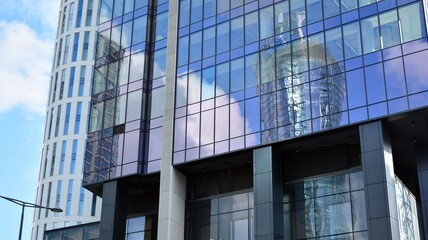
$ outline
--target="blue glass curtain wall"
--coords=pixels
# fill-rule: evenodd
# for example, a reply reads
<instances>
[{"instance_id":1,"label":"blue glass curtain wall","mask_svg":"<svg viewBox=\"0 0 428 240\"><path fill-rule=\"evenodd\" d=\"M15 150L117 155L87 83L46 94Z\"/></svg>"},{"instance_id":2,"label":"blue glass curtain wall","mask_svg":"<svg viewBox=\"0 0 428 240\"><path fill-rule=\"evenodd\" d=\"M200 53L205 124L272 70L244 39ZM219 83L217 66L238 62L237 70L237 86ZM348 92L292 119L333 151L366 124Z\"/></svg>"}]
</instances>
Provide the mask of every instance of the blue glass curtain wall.
<instances>
[{"instance_id":1,"label":"blue glass curtain wall","mask_svg":"<svg viewBox=\"0 0 428 240\"><path fill-rule=\"evenodd\" d=\"M428 58L425 20L422 2L386 0L382 1L338 1L322 0L250 1L180 0L178 39L174 142L174 160L175 164L259 145L270 143L414 109L428 105L428 83L422 80L426 74L424 64Z\"/></svg>"}]
</instances>

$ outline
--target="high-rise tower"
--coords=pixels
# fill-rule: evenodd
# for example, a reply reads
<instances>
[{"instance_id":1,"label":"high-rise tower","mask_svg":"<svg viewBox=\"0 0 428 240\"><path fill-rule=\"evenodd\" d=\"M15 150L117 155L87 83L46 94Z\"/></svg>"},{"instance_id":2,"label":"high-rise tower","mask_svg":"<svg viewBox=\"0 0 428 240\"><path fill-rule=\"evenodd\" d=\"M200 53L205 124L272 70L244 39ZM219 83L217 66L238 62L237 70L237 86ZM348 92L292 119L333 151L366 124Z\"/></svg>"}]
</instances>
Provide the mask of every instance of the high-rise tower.
<instances>
[{"instance_id":1,"label":"high-rise tower","mask_svg":"<svg viewBox=\"0 0 428 240\"><path fill-rule=\"evenodd\" d=\"M39 174L39 181L37 186L36 203L45 206L63 208L63 213L55 213L42 209L36 209L34 213L32 235L33 240L43 239L44 231L57 228L95 221L99 219L100 211L100 199L90 192L82 188L83 162L86 142L88 111L90 96L91 82L94 60L94 43L97 35L97 18L98 0L61 0L60 3L57 34L46 114L45 129Z\"/></svg>"}]
</instances>

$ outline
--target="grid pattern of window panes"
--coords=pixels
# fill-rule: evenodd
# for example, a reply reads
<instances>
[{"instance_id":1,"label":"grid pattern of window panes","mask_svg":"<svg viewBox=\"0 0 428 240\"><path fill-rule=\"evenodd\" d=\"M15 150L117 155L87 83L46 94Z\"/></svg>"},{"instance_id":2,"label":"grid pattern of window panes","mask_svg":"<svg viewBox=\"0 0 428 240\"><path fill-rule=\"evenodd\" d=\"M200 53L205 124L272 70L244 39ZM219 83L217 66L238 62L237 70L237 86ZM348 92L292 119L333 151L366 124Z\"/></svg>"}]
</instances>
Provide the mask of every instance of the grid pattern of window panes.
<instances>
[{"instance_id":1,"label":"grid pattern of window panes","mask_svg":"<svg viewBox=\"0 0 428 240\"><path fill-rule=\"evenodd\" d=\"M151 173L160 171L160 165L163 117L163 95L165 82L168 12L169 2L164 0L157 2L157 6L152 6L153 2L139 0L135 1L104 0L101 4L100 21L93 86L89 126L89 140L87 146L85 168L85 184L103 181L107 179L137 173Z\"/></svg>"},{"instance_id":2,"label":"grid pattern of window panes","mask_svg":"<svg viewBox=\"0 0 428 240\"><path fill-rule=\"evenodd\" d=\"M147 240L158 239L156 238L157 232L156 227L157 223L156 216L154 215L147 215L143 216L138 216L128 217L127 221L126 222L126 240L133 240L142 239Z\"/></svg>"},{"instance_id":3,"label":"grid pattern of window panes","mask_svg":"<svg viewBox=\"0 0 428 240\"><path fill-rule=\"evenodd\" d=\"M203 4L198 0L181 0L179 14L174 143L174 164L258 145L269 143L372 119L428 105L428 84L420 79L426 75L423 67L428 58L426 31L421 1L398 2L394 0L382 1L351 1L309 0L305 2L296 0L272 1L207 1Z\"/></svg>"},{"instance_id":4,"label":"grid pattern of window panes","mask_svg":"<svg viewBox=\"0 0 428 240\"><path fill-rule=\"evenodd\" d=\"M244 193L233 193L226 196L219 196L209 199L191 201L187 203L186 225L188 226L188 231L186 234L185 239L189 240L204 239L228 239L232 240L245 239L254 239L254 209L253 196L252 192L246 192Z\"/></svg>"},{"instance_id":5,"label":"grid pattern of window panes","mask_svg":"<svg viewBox=\"0 0 428 240\"><path fill-rule=\"evenodd\" d=\"M363 173L359 171L347 174L342 174L287 184L284 187L284 238L289 239L367 239L367 228L366 211L363 178Z\"/></svg>"}]
</instances>

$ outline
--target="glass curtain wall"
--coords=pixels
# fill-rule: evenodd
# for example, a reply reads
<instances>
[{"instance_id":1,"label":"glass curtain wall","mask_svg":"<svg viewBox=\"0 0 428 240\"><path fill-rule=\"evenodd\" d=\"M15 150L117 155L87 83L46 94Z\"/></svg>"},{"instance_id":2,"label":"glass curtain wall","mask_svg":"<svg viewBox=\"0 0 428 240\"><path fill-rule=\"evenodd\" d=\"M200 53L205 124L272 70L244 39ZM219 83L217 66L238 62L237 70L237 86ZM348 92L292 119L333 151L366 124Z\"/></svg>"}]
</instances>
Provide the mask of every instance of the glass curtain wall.
<instances>
[{"instance_id":1,"label":"glass curtain wall","mask_svg":"<svg viewBox=\"0 0 428 240\"><path fill-rule=\"evenodd\" d=\"M158 172L160 168L161 146L161 141L163 118L163 92L165 81L166 57L166 46L168 19L168 1L126 0L102 0L101 5L99 32L98 37L90 116L88 140L85 167L85 183L89 184L131 174L140 174Z\"/></svg>"},{"instance_id":2,"label":"glass curtain wall","mask_svg":"<svg viewBox=\"0 0 428 240\"><path fill-rule=\"evenodd\" d=\"M344 239L348 240L357 239L367 239L367 228L366 211L363 178L363 173L359 171L350 173L340 174L308 180L300 181L284 184L284 239Z\"/></svg>"},{"instance_id":3,"label":"glass curtain wall","mask_svg":"<svg viewBox=\"0 0 428 240\"><path fill-rule=\"evenodd\" d=\"M180 163L236 150L287 139L401 112L428 104L428 85L419 77L424 75L422 62L428 59L426 32L422 1L356 1L308 0L258 1L180 0L179 15L174 142L174 164Z\"/></svg>"}]
</instances>

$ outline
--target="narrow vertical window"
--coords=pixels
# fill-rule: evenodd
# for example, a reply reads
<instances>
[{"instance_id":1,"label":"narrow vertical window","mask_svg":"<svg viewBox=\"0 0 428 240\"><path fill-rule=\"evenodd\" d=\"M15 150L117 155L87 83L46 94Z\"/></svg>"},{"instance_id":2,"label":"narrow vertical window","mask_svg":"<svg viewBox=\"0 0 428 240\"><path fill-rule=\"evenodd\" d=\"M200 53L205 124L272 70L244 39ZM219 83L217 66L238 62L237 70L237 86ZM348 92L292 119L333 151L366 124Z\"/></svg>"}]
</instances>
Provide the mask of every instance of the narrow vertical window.
<instances>
[{"instance_id":1,"label":"narrow vertical window","mask_svg":"<svg viewBox=\"0 0 428 240\"><path fill-rule=\"evenodd\" d=\"M83 96L84 88L85 77L86 71L86 66L81 66L79 82L79 85L78 96Z\"/></svg>"},{"instance_id":2,"label":"narrow vertical window","mask_svg":"<svg viewBox=\"0 0 428 240\"><path fill-rule=\"evenodd\" d=\"M78 49L79 37L79 33L75 33L74 36L73 48L72 57L72 62L75 62L77 59Z\"/></svg>"},{"instance_id":3,"label":"narrow vertical window","mask_svg":"<svg viewBox=\"0 0 428 240\"><path fill-rule=\"evenodd\" d=\"M92 19L93 5L93 0L88 0L88 2L86 14L85 26L91 26Z\"/></svg>"},{"instance_id":4,"label":"narrow vertical window","mask_svg":"<svg viewBox=\"0 0 428 240\"><path fill-rule=\"evenodd\" d=\"M97 197L94 193L92 199L91 213L91 216L95 216L96 210L97 201Z\"/></svg>"},{"instance_id":5,"label":"narrow vertical window","mask_svg":"<svg viewBox=\"0 0 428 240\"><path fill-rule=\"evenodd\" d=\"M60 208L61 191L62 189L62 180L59 180L57 186L57 191L55 203L55 208ZM55 215L56 217L58 213L55 213Z\"/></svg>"},{"instance_id":6,"label":"narrow vertical window","mask_svg":"<svg viewBox=\"0 0 428 240\"><path fill-rule=\"evenodd\" d=\"M57 60L56 58L57 62L57 67L58 67L61 61L61 59L62 45L63 39L60 39L60 40L57 51Z\"/></svg>"},{"instance_id":7,"label":"narrow vertical window","mask_svg":"<svg viewBox=\"0 0 428 240\"><path fill-rule=\"evenodd\" d=\"M48 189L47 200L46 207L50 207L51 189L52 191L52 182L49 182ZM49 211L50 210L45 209L45 217L48 217Z\"/></svg>"},{"instance_id":8,"label":"narrow vertical window","mask_svg":"<svg viewBox=\"0 0 428 240\"><path fill-rule=\"evenodd\" d=\"M60 88L59 99L60 101L63 97L64 88L65 82L66 69L63 69L61 73L61 81Z\"/></svg>"},{"instance_id":9,"label":"narrow vertical window","mask_svg":"<svg viewBox=\"0 0 428 240\"><path fill-rule=\"evenodd\" d=\"M83 0L79 0L78 3L78 7L76 19L76 23L75 27L78 28L81 26L82 13L83 9Z\"/></svg>"},{"instance_id":10,"label":"narrow vertical window","mask_svg":"<svg viewBox=\"0 0 428 240\"><path fill-rule=\"evenodd\" d=\"M62 175L64 171L64 167L66 151L66 142L65 140L63 141L62 142L61 156L59 170L59 175Z\"/></svg>"},{"instance_id":11,"label":"narrow vertical window","mask_svg":"<svg viewBox=\"0 0 428 240\"><path fill-rule=\"evenodd\" d=\"M68 133L70 119L71 103L67 103L66 110L65 121L63 135L67 135Z\"/></svg>"},{"instance_id":12,"label":"narrow vertical window","mask_svg":"<svg viewBox=\"0 0 428 240\"><path fill-rule=\"evenodd\" d=\"M71 159L70 170L70 174L74 174L75 172L76 162L77 150L78 144L78 140L73 140L72 152Z\"/></svg>"},{"instance_id":13,"label":"narrow vertical window","mask_svg":"<svg viewBox=\"0 0 428 240\"><path fill-rule=\"evenodd\" d=\"M80 216L84 215L83 214L84 206L84 192L85 190L82 186L81 189L79 199L78 214Z\"/></svg>"},{"instance_id":14,"label":"narrow vertical window","mask_svg":"<svg viewBox=\"0 0 428 240\"><path fill-rule=\"evenodd\" d=\"M67 30L71 30L73 28L73 24L74 10L74 3L71 3L70 6L68 20Z\"/></svg>"},{"instance_id":15,"label":"narrow vertical window","mask_svg":"<svg viewBox=\"0 0 428 240\"><path fill-rule=\"evenodd\" d=\"M55 130L55 137L58 137L60 123L61 111L61 105L59 105L57 109L56 125Z\"/></svg>"},{"instance_id":16,"label":"narrow vertical window","mask_svg":"<svg viewBox=\"0 0 428 240\"><path fill-rule=\"evenodd\" d=\"M44 186L45 185L42 185L40 197L39 205L43 205L42 201L43 201ZM41 215L41 210L43 209L38 209L38 219L40 219Z\"/></svg>"},{"instance_id":17,"label":"narrow vertical window","mask_svg":"<svg viewBox=\"0 0 428 240\"><path fill-rule=\"evenodd\" d=\"M54 143L53 145L53 149L51 161L50 172L50 176L53 176L54 171L55 167L56 153L56 151L57 143Z\"/></svg>"},{"instance_id":18,"label":"narrow vertical window","mask_svg":"<svg viewBox=\"0 0 428 240\"><path fill-rule=\"evenodd\" d=\"M78 102L77 105L76 113L75 122L74 134L79 134L80 130L81 116L82 102Z\"/></svg>"},{"instance_id":19,"label":"narrow vertical window","mask_svg":"<svg viewBox=\"0 0 428 240\"><path fill-rule=\"evenodd\" d=\"M71 180L73 179L69 180L68 190L67 199L65 215L68 216L70 215L71 209L72 194L73 188L73 180Z\"/></svg>"},{"instance_id":20,"label":"narrow vertical window","mask_svg":"<svg viewBox=\"0 0 428 240\"><path fill-rule=\"evenodd\" d=\"M68 61L69 46L70 42L70 35L66 36L65 46L63 60L63 64L66 64Z\"/></svg>"},{"instance_id":21,"label":"narrow vertical window","mask_svg":"<svg viewBox=\"0 0 428 240\"><path fill-rule=\"evenodd\" d=\"M82 51L82 60L88 60L88 55L89 43L90 33L89 31L85 31L84 38L83 46Z\"/></svg>"},{"instance_id":22,"label":"narrow vertical window","mask_svg":"<svg viewBox=\"0 0 428 240\"><path fill-rule=\"evenodd\" d=\"M69 81L68 96L69 98L72 97L73 93L74 83L75 71L75 67L71 67Z\"/></svg>"}]
</instances>

